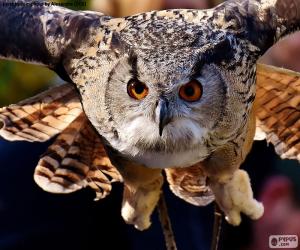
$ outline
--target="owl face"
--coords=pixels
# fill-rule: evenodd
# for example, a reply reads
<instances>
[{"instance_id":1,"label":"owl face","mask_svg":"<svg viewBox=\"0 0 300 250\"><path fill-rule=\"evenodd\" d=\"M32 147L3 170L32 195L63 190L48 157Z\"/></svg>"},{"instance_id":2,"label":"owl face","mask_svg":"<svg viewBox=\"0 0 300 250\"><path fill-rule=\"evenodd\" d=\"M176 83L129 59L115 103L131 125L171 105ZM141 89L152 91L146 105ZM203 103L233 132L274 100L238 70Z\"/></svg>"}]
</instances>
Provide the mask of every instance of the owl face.
<instances>
[{"instance_id":1,"label":"owl face","mask_svg":"<svg viewBox=\"0 0 300 250\"><path fill-rule=\"evenodd\" d=\"M142 41L136 44L137 39L131 38L132 33L112 39L113 53L102 54L97 62L97 78L93 72L93 76L81 93L86 114L99 133L112 148L124 156L147 166L160 168L189 166L205 159L210 153L230 140L237 136L237 131L247 123L247 117L243 114L247 113L244 97L237 93L235 82L241 79L238 75L228 75L227 62L229 57L236 51L226 34L214 34L218 39L200 38L184 30L177 30L176 35L165 32L154 33L150 45L148 38L144 40L145 34L138 33ZM247 95L255 90L251 89ZM83 64L92 63L89 61ZM89 97L93 102L89 102Z\"/></svg>"},{"instance_id":2,"label":"owl face","mask_svg":"<svg viewBox=\"0 0 300 250\"><path fill-rule=\"evenodd\" d=\"M105 92L106 108L111 116L116 131L114 140L109 140L113 147L124 154L129 155L139 162L152 167L177 166L191 165L204 159L211 152L208 145L214 130L218 128L218 124L224 111L226 98L226 85L217 66L213 64L204 65L200 66L198 51L181 51L185 56L178 62L178 54L171 53L152 57L161 59L151 60L143 60L150 57L144 55L145 51L135 51L130 54L121 58L116 64L109 77L107 87Z\"/></svg>"}]
</instances>

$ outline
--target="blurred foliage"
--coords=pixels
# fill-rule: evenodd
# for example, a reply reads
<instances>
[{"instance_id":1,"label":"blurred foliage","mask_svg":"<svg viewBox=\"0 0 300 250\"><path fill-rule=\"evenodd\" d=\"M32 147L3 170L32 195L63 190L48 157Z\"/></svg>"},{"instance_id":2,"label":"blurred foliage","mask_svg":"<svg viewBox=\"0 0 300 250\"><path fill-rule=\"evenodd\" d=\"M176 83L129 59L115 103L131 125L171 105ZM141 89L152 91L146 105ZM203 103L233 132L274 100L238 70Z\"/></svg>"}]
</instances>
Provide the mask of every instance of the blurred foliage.
<instances>
[{"instance_id":1,"label":"blurred foliage","mask_svg":"<svg viewBox=\"0 0 300 250\"><path fill-rule=\"evenodd\" d=\"M48 0L48 2L67 3L65 4L68 4L64 7L71 9L76 10L87 10L89 9L91 0L52 0L54 1ZM104 0L100 0L100 2L102 1Z\"/></svg>"},{"instance_id":2,"label":"blurred foliage","mask_svg":"<svg viewBox=\"0 0 300 250\"><path fill-rule=\"evenodd\" d=\"M162 9L164 5L164 0L154 0L152 1L146 0L103 0L99 1L95 0L91 0L91 9L116 17L119 17L131 15L135 14L152 10Z\"/></svg>"},{"instance_id":3,"label":"blurred foliage","mask_svg":"<svg viewBox=\"0 0 300 250\"><path fill-rule=\"evenodd\" d=\"M7 61L1 60L0 63L0 107L8 104L13 103L33 95L39 92L44 89L51 84L52 81L54 81L55 74L47 68L35 65L31 65L18 62Z\"/></svg>"}]
</instances>

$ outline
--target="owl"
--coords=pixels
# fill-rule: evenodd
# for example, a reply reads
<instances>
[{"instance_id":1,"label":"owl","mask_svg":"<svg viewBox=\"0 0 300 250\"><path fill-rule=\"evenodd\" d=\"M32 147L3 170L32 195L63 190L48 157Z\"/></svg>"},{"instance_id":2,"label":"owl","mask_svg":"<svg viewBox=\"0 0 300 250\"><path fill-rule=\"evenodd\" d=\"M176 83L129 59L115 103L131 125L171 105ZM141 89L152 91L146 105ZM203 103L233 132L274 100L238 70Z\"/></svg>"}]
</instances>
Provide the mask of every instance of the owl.
<instances>
[{"instance_id":1,"label":"owl","mask_svg":"<svg viewBox=\"0 0 300 250\"><path fill-rule=\"evenodd\" d=\"M122 18L114 18L101 13L88 11L75 11L45 3L20 1L11 2L1 0L0 19L0 56L5 59L12 59L44 65L53 70L68 83L50 89L43 93L14 105L2 108L0 112L1 126L0 135L7 140L45 141L57 135L56 139L39 161L34 174L35 181L44 190L55 193L69 193L88 186L95 190L97 199L104 198L111 191L113 181L124 181L123 200L121 214L125 221L140 230L147 229L151 223L150 217L159 199L163 182L163 170L174 194L192 204L203 207L215 199L231 225L240 225L242 212L254 220L263 215L263 205L254 198L248 174L239 168L251 149L254 137L271 141L282 158L288 158L300 161L300 117L299 74L256 63L262 54L281 38L300 28L300 0L257 0L227 1L212 9L204 10L179 9L149 12Z\"/></svg>"}]
</instances>

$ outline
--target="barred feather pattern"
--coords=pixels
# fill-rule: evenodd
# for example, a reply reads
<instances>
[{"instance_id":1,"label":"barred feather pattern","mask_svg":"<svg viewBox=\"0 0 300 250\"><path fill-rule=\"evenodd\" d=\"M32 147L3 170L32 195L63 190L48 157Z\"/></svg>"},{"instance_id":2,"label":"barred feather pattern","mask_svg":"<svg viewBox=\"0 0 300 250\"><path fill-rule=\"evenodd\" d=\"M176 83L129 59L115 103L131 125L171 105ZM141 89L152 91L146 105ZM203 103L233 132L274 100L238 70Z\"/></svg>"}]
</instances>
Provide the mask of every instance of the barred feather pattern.
<instances>
[{"instance_id":1,"label":"barred feather pattern","mask_svg":"<svg viewBox=\"0 0 300 250\"><path fill-rule=\"evenodd\" d=\"M200 163L187 168L177 168L165 169L166 174L169 185L171 190L175 195L189 203L198 206L206 206L214 200L214 196L211 190L207 184L206 181L207 178L203 172Z\"/></svg>"},{"instance_id":2,"label":"barred feather pattern","mask_svg":"<svg viewBox=\"0 0 300 250\"><path fill-rule=\"evenodd\" d=\"M78 117L62 132L40 160L35 170L34 179L39 186L46 191L54 193L68 193L73 192L89 185L96 193L95 201L101 199L107 196L110 192L112 187L110 183L117 181L122 181L120 174L111 163L104 149L99 136L94 130L83 113Z\"/></svg>"},{"instance_id":3,"label":"barred feather pattern","mask_svg":"<svg viewBox=\"0 0 300 250\"><path fill-rule=\"evenodd\" d=\"M266 139L274 145L276 151L280 156L282 158L294 159L300 161L300 74L295 72L266 65L258 65L257 70L256 112L257 120L257 124L256 139Z\"/></svg>"},{"instance_id":4,"label":"barred feather pattern","mask_svg":"<svg viewBox=\"0 0 300 250\"><path fill-rule=\"evenodd\" d=\"M44 92L33 97L20 102L17 104L6 107L0 109L0 135L7 140L13 141L18 140L23 140L31 142L37 141L42 142L48 140L62 131L83 111L75 88L70 84L65 84L60 86L54 87Z\"/></svg>"}]
</instances>

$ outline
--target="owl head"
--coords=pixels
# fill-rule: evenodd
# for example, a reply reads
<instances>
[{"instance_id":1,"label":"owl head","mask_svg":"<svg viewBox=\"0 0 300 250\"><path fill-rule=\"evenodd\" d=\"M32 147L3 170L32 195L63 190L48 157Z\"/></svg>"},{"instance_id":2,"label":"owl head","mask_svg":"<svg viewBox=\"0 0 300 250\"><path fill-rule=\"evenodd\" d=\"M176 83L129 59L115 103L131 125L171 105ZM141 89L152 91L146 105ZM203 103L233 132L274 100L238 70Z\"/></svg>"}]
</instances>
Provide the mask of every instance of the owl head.
<instances>
[{"instance_id":1,"label":"owl head","mask_svg":"<svg viewBox=\"0 0 300 250\"><path fill-rule=\"evenodd\" d=\"M168 33L169 27L165 26L156 32L151 33L152 37L151 42L142 38L147 35L148 28L140 31L135 34L130 33L130 27L113 37L114 43L113 47L114 51L103 56L99 63L99 70L107 67L107 61L110 67L105 75L90 82L90 88L83 88L82 99L85 106L85 97L89 98L91 94L99 100L98 104L90 116L99 131L112 146L122 153L131 156L145 164L158 167L163 166L166 161L172 166L179 166L190 165L207 157L215 147L232 137L241 126L246 125L242 115L249 111L248 104L243 104L243 97L232 95L236 89L236 81L231 82L232 78L227 72L228 63L232 60L236 45L231 36L221 31L218 39L211 41L206 37L195 36L198 26L190 25L194 32L188 33L185 27L177 27L177 33ZM252 79L242 79L245 83L247 89L244 94L248 97L255 94L253 84L254 80L254 73ZM160 21L150 23L154 30L159 25ZM103 130L109 127L114 128L108 133ZM223 57L218 56L223 52ZM109 120L103 121L103 117Z\"/></svg>"}]
</instances>

